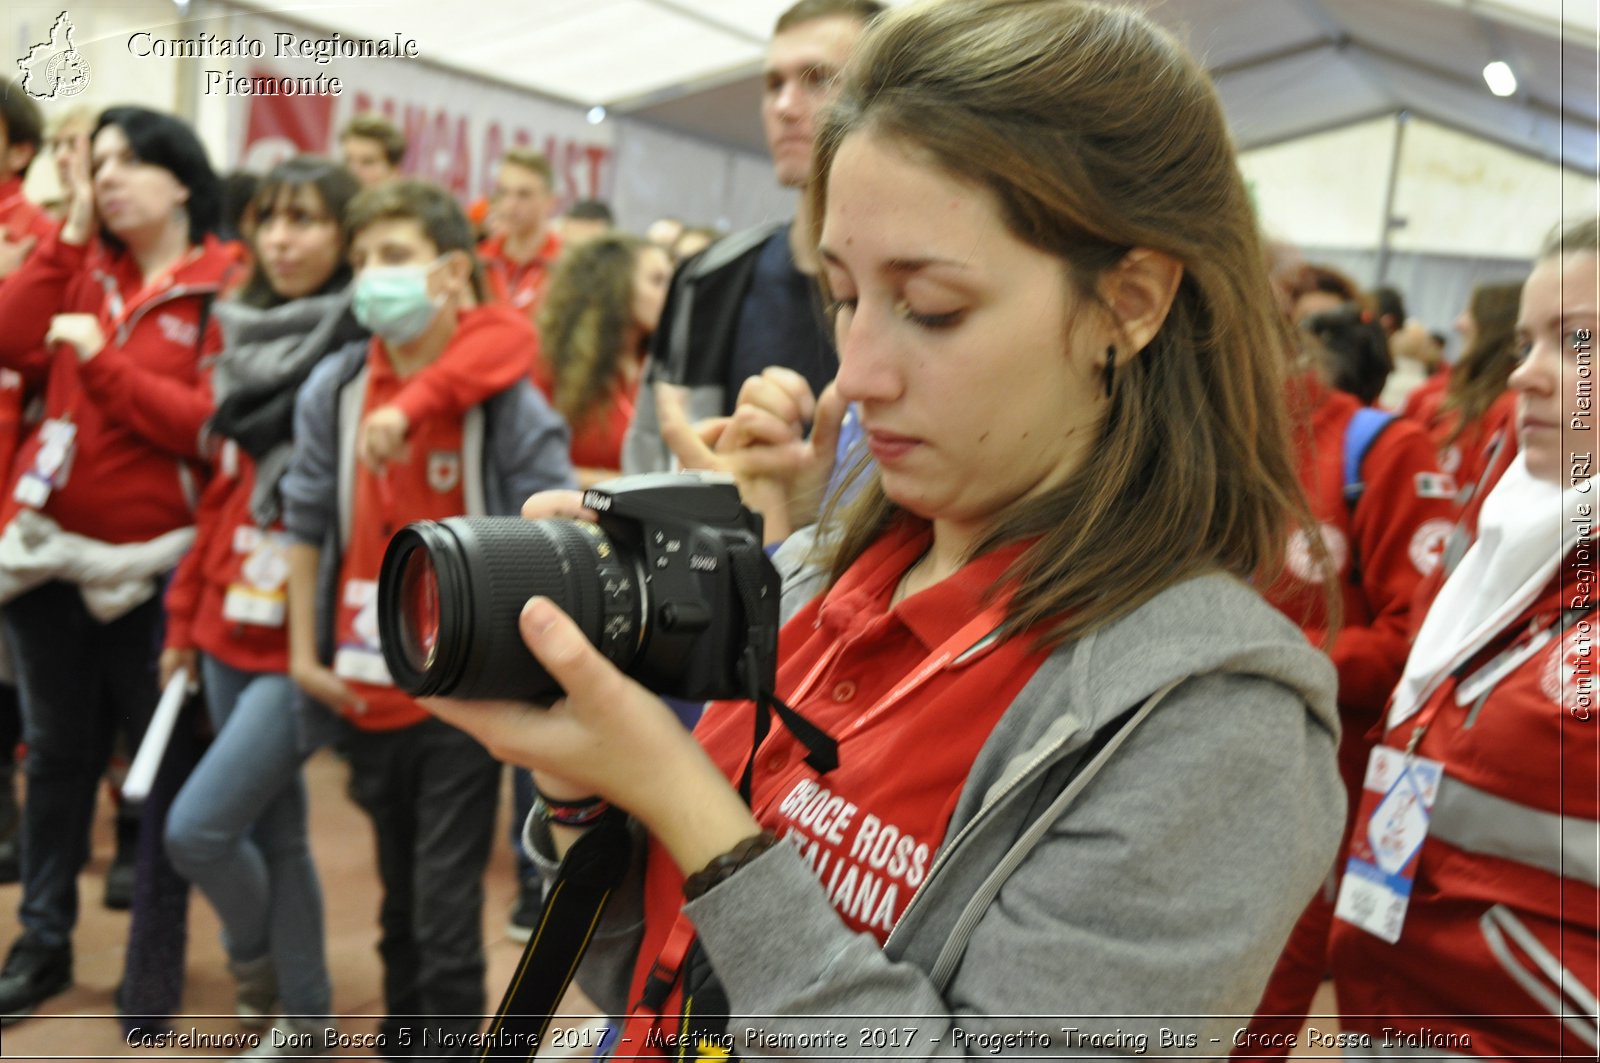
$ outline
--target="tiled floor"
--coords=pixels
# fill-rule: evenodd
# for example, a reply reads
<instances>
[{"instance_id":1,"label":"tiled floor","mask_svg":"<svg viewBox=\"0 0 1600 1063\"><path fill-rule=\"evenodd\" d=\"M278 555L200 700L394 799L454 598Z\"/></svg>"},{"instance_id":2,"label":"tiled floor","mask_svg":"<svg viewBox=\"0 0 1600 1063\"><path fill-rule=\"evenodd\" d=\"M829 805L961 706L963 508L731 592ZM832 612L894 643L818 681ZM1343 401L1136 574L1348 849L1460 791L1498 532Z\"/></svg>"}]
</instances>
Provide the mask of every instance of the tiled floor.
<instances>
[{"instance_id":1,"label":"tiled floor","mask_svg":"<svg viewBox=\"0 0 1600 1063\"><path fill-rule=\"evenodd\" d=\"M84 905L75 942L75 987L47 1002L34 1017L6 1028L0 1036L0 1058L24 1060L146 1059L151 1060L230 1059L232 1052L218 1047L136 1047L128 1045L113 1014L112 991L121 978L128 916L101 907L102 877L113 847L107 823L96 835L95 856L79 883ZM311 760L306 773L311 792L313 844L324 887L329 958L340 1030L347 1035L375 1034L382 1006L376 940L377 882L367 821L344 794L345 766L326 751ZM179 1032L217 1036L242 1032L232 1015L232 979L226 974L215 916L197 893L191 899L183 1017L173 1023ZM505 918L514 895L511 855L501 822L486 885L485 936L489 959L489 1001L495 1005L520 955L521 946L505 938ZM0 948L15 938L18 886L0 886ZM1324 985L1315 1009L1323 1014L1332 1010L1332 992ZM343 1058L370 1058L371 1050L350 1048ZM1335 1024L1322 1019L1314 1025L1331 1033Z\"/></svg>"},{"instance_id":2,"label":"tiled floor","mask_svg":"<svg viewBox=\"0 0 1600 1063\"><path fill-rule=\"evenodd\" d=\"M345 765L326 751L308 763L307 776L311 792L313 847L324 886L329 959L340 1030L349 1035L374 1034L382 1008L379 960L375 949L378 890L369 825L362 813L344 796ZM160 1059L230 1058L232 1053L222 1048L132 1047L126 1043L113 1013L112 992L122 976L128 915L101 907L102 876L113 849L108 823L96 835L94 859L80 880L82 913L75 943L75 986L42 1006L36 1016L5 1029L0 1036L0 1057L7 1059ZM216 917L197 892L191 896L184 1015L173 1023L178 1032L217 1035L242 1032L232 1015L232 980L225 970ZM504 832L504 811L486 884L485 926L490 1006L496 1004L522 950L505 936L506 916L515 894L511 854ZM17 933L16 914L19 886L0 886L0 947L8 946ZM348 1057L369 1057L372 1052L352 1048Z\"/></svg>"}]
</instances>

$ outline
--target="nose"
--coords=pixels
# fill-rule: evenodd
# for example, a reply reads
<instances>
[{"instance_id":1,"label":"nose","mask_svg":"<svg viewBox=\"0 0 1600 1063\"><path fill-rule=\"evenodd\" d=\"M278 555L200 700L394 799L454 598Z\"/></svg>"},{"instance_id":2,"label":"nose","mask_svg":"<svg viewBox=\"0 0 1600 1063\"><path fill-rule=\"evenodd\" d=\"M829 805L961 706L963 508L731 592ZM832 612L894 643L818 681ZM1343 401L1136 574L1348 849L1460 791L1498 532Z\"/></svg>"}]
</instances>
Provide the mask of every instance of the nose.
<instances>
[{"instance_id":1,"label":"nose","mask_svg":"<svg viewBox=\"0 0 1600 1063\"><path fill-rule=\"evenodd\" d=\"M803 92L801 79L792 76L782 82L773 98L773 105L776 115L787 121L797 121L801 114L801 99Z\"/></svg>"},{"instance_id":2,"label":"nose","mask_svg":"<svg viewBox=\"0 0 1600 1063\"><path fill-rule=\"evenodd\" d=\"M1513 370L1508 379L1508 386L1513 390L1526 393L1545 394L1554 390L1556 374L1556 358L1551 357L1557 345L1536 341L1527 354Z\"/></svg>"},{"instance_id":3,"label":"nose","mask_svg":"<svg viewBox=\"0 0 1600 1063\"><path fill-rule=\"evenodd\" d=\"M893 401L902 394L904 378L900 368L900 355L894 335L892 315L885 309L880 310L870 303L863 302L855 308L841 309L836 324L835 335L840 363L836 381L840 395L849 402L880 403Z\"/></svg>"},{"instance_id":4,"label":"nose","mask_svg":"<svg viewBox=\"0 0 1600 1063\"><path fill-rule=\"evenodd\" d=\"M257 228L256 237L257 243L264 247L279 247L285 243L289 234L290 230L287 220L280 215L275 214Z\"/></svg>"}]
</instances>

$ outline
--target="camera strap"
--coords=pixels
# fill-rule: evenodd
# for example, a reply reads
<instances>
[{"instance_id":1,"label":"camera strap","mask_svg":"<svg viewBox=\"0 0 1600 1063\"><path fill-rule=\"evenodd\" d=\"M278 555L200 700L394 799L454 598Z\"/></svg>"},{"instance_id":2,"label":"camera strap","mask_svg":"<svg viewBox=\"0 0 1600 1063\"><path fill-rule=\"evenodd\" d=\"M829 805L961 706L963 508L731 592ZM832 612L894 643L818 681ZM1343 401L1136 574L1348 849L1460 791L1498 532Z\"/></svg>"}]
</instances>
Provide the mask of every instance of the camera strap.
<instances>
[{"instance_id":1,"label":"camera strap","mask_svg":"<svg viewBox=\"0 0 1600 1063\"><path fill-rule=\"evenodd\" d=\"M544 1043L549 1026L596 929L611 894L627 872L632 848L625 815L614 809L604 815L571 845L547 894L538 921L485 1036L485 1049L479 1060L532 1060Z\"/></svg>"},{"instance_id":2,"label":"camera strap","mask_svg":"<svg viewBox=\"0 0 1600 1063\"><path fill-rule=\"evenodd\" d=\"M740 777L737 790L747 805L751 803L755 754L769 734L773 714L807 751L805 762L821 775L833 771L838 765L837 740L781 700L776 694L777 652L777 575L764 551L753 543L730 544L729 556L735 587L740 596L749 629L739 669L750 701L754 704L754 732L751 754Z\"/></svg>"}]
</instances>

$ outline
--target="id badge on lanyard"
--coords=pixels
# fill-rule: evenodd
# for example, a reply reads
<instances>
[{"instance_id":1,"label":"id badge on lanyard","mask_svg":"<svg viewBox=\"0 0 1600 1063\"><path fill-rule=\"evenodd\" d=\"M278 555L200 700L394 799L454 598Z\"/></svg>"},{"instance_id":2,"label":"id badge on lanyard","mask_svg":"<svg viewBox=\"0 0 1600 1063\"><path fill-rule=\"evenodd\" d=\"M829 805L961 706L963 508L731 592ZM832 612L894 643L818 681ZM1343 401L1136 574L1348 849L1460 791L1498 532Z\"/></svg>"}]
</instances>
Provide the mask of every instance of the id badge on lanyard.
<instances>
[{"instance_id":1,"label":"id badge on lanyard","mask_svg":"<svg viewBox=\"0 0 1600 1063\"><path fill-rule=\"evenodd\" d=\"M77 426L68 419L50 419L41 424L39 430L40 443L31 465L19 478L14 489L14 500L36 510L44 506L53 490L66 483L75 452Z\"/></svg>"},{"instance_id":2,"label":"id badge on lanyard","mask_svg":"<svg viewBox=\"0 0 1600 1063\"><path fill-rule=\"evenodd\" d=\"M261 530L252 525L242 525L234 531L234 553L246 555L240 567L240 578L227 587L223 604L223 617L230 622L272 628L282 628L285 622L289 568L287 536L281 532Z\"/></svg>"},{"instance_id":3,"label":"id badge on lanyard","mask_svg":"<svg viewBox=\"0 0 1600 1063\"><path fill-rule=\"evenodd\" d=\"M378 583L372 580L351 579L344 582L342 608L352 614L341 632L333 663L333 670L340 678L378 686L392 686L393 682L382 653L377 623Z\"/></svg>"},{"instance_id":4,"label":"id badge on lanyard","mask_svg":"<svg viewBox=\"0 0 1600 1063\"><path fill-rule=\"evenodd\" d=\"M1442 763L1384 746L1373 749L1364 783L1348 860L1335 907L1335 916L1392 944L1400 938L1416 872L1417 858L1426 836L1443 769Z\"/></svg>"},{"instance_id":5,"label":"id badge on lanyard","mask_svg":"<svg viewBox=\"0 0 1600 1063\"><path fill-rule=\"evenodd\" d=\"M1438 702L1416 723L1405 751L1383 746L1375 748L1370 759L1344 877L1334 915L1393 944L1401 933L1416 870L1416 856L1425 839L1444 764L1413 754L1443 703ZM1535 617L1525 634L1468 675L1458 673L1453 702L1470 709L1463 726L1470 727L1496 685L1589 610L1585 608L1569 608L1553 619Z\"/></svg>"}]
</instances>

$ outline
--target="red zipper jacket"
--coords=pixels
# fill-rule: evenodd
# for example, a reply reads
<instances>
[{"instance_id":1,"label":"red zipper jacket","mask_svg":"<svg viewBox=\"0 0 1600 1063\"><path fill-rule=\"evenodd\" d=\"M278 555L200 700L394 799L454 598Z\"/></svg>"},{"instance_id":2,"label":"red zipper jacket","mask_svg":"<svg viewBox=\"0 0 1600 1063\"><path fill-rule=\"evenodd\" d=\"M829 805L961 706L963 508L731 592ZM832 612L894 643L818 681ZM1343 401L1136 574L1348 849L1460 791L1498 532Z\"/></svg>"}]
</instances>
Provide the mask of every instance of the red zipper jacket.
<instances>
[{"instance_id":1,"label":"red zipper jacket","mask_svg":"<svg viewBox=\"0 0 1600 1063\"><path fill-rule=\"evenodd\" d=\"M1344 437L1360 402L1307 374L1290 382L1290 403L1309 425L1309 437L1298 441L1299 478L1338 572L1344 617L1329 654L1338 671L1342 735L1340 764L1347 786L1359 787L1365 769L1367 733L1376 723L1401 674L1410 648L1412 604L1418 584L1433 568L1452 525L1453 484L1439 472L1432 443L1421 429L1402 419L1388 425L1369 447L1359 471L1365 488L1354 508L1344 498ZM1326 629L1322 592L1304 543L1290 542L1288 572L1266 592L1267 599L1299 625L1313 643L1322 644Z\"/></svg>"},{"instance_id":2,"label":"red zipper jacket","mask_svg":"<svg viewBox=\"0 0 1600 1063\"><path fill-rule=\"evenodd\" d=\"M1597 719L1592 598L1564 618L1578 587L1593 585L1593 547L1580 545L1544 592L1438 688L1420 711L1386 733L1383 744L1404 750L1419 725L1426 725L1415 755L1442 762L1444 774L1415 866L1415 879L1399 939L1393 945L1341 919L1334 922L1330 952L1345 1029L1368 1034L1379 1056L1405 1056L1404 1048L1435 1048L1464 1055L1504 1058L1594 1058L1595 1019L1584 1017L1583 995L1600 994L1600 882L1593 863L1600 808L1600 723Z\"/></svg>"},{"instance_id":3,"label":"red zipper jacket","mask_svg":"<svg viewBox=\"0 0 1600 1063\"><path fill-rule=\"evenodd\" d=\"M111 254L61 242L58 235L45 242L0 289L0 365L18 371L30 387L45 387L45 420L70 420L75 427L74 451L64 474L41 509L66 530L111 543L143 542L190 523L199 492L191 464L200 458L200 433L212 410L207 361L220 346L220 332L214 318L198 336L202 308L218 293L237 255L211 236L151 291L146 291L137 263L127 253ZM64 343L46 351L43 341L54 315L85 312L100 317L106 346L86 364ZM12 491L18 477L30 468L40 445L40 429L34 426L21 444L0 510L1 527L21 508Z\"/></svg>"}]
</instances>

